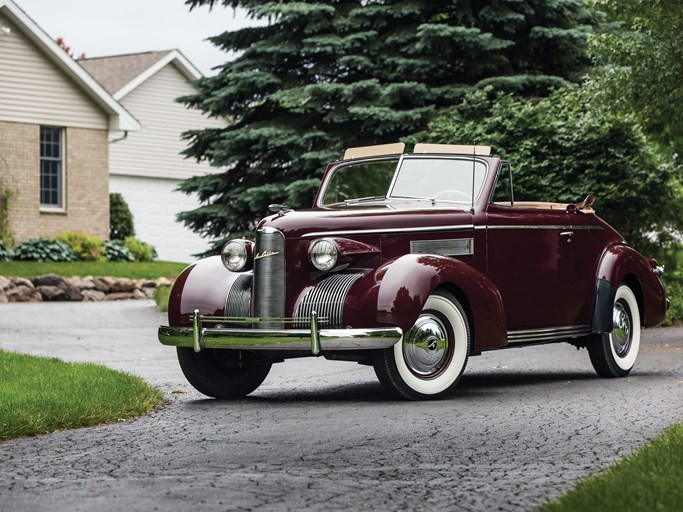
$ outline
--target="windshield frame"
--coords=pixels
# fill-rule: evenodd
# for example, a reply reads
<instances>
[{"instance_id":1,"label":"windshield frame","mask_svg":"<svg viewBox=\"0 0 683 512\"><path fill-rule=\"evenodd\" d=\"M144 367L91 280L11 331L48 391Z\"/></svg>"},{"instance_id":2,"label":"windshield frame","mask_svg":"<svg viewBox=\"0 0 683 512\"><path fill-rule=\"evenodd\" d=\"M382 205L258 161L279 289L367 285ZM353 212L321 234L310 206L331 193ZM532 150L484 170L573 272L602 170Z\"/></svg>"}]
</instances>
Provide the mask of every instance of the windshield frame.
<instances>
[{"instance_id":1,"label":"windshield frame","mask_svg":"<svg viewBox=\"0 0 683 512\"><path fill-rule=\"evenodd\" d=\"M326 175L320 187L318 197L316 201L316 207L327 208L338 205L358 204L352 199L334 203L323 203L323 199L334 176L344 168L352 165L365 163L396 160L395 170L386 195L382 197L378 196L377 201L384 199L392 199L422 201L428 200L435 201L434 198L420 197L394 196L392 194L395 187L399 172L405 159L429 159L452 160L461 160L472 164L473 158L476 163L484 164L484 174L481 185L473 202L476 204L481 198L486 187L490 172L490 166L488 160L477 156L445 154L403 154L399 155L376 156L342 161L338 162ZM435 199L440 202L469 205L472 201L458 201L447 199Z\"/></svg>"}]
</instances>

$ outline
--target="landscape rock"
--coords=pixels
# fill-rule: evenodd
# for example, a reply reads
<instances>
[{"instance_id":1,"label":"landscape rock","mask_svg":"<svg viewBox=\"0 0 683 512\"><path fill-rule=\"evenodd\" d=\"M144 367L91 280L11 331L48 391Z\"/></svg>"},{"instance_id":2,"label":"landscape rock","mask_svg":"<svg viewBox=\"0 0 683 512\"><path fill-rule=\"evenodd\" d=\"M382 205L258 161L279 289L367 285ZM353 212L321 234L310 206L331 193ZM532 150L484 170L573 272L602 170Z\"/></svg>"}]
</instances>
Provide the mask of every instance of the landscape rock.
<instances>
[{"instance_id":1,"label":"landscape rock","mask_svg":"<svg viewBox=\"0 0 683 512\"><path fill-rule=\"evenodd\" d=\"M95 286L94 280L92 276L88 276L81 279L81 287L79 288L86 290L92 290L96 289L96 284Z\"/></svg>"},{"instance_id":2,"label":"landscape rock","mask_svg":"<svg viewBox=\"0 0 683 512\"><path fill-rule=\"evenodd\" d=\"M65 292L69 301L82 301L81 289L73 286L69 286L67 285L66 289L64 289Z\"/></svg>"},{"instance_id":3,"label":"landscape rock","mask_svg":"<svg viewBox=\"0 0 683 512\"><path fill-rule=\"evenodd\" d=\"M173 283L167 278L165 277L161 277L156 280L156 285L159 286L169 286Z\"/></svg>"},{"instance_id":4,"label":"landscape rock","mask_svg":"<svg viewBox=\"0 0 683 512\"><path fill-rule=\"evenodd\" d=\"M133 293L135 299L144 300L148 298L145 293L144 293L139 289L135 289L133 292Z\"/></svg>"},{"instance_id":5,"label":"landscape rock","mask_svg":"<svg viewBox=\"0 0 683 512\"><path fill-rule=\"evenodd\" d=\"M18 285L4 292L9 302L42 302L42 295L33 286L29 287L25 285Z\"/></svg>"},{"instance_id":6,"label":"landscape rock","mask_svg":"<svg viewBox=\"0 0 683 512\"><path fill-rule=\"evenodd\" d=\"M6 295L4 290L1 287L0 289L0 304L3 303L8 303L9 301Z\"/></svg>"},{"instance_id":7,"label":"landscape rock","mask_svg":"<svg viewBox=\"0 0 683 512\"><path fill-rule=\"evenodd\" d=\"M107 294L104 300L106 301L127 300L131 299L135 299L135 295L131 292L118 292L114 293L111 293Z\"/></svg>"},{"instance_id":8,"label":"landscape rock","mask_svg":"<svg viewBox=\"0 0 683 512\"><path fill-rule=\"evenodd\" d=\"M99 291L106 293L109 293L110 290L109 287L103 279L104 278L94 278L93 280L94 288Z\"/></svg>"},{"instance_id":9,"label":"landscape rock","mask_svg":"<svg viewBox=\"0 0 683 512\"><path fill-rule=\"evenodd\" d=\"M36 290L41 294L43 301L61 301L68 300L68 296L66 292L62 287L49 285L37 285Z\"/></svg>"},{"instance_id":10,"label":"landscape rock","mask_svg":"<svg viewBox=\"0 0 683 512\"><path fill-rule=\"evenodd\" d=\"M157 287L157 283L154 281L144 280L143 279L140 287L141 289L150 288L155 288Z\"/></svg>"},{"instance_id":11,"label":"landscape rock","mask_svg":"<svg viewBox=\"0 0 683 512\"><path fill-rule=\"evenodd\" d=\"M59 287L63 289L67 286L67 284L64 278L60 276L52 274L47 275L39 276L31 280L35 287L46 286L50 286Z\"/></svg>"},{"instance_id":12,"label":"landscape rock","mask_svg":"<svg viewBox=\"0 0 683 512\"><path fill-rule=\"evenodd\" d=\"M31 289L35 287L33 283L28 279L19 277L17 277L11 279L13 284L16 286L25 286Z\"/></svg>"},{"instance_id":13,"label":"landscape rock","mask_svg":"<svg viewBox=\"0 0 683 512\"><path fill-rule=\"evenodd\" d=\"M111 293L128 293L132 292L136 288L133 280L126 278L118 278L104 277L100 280L107 285Z\"/></svg>"},{"instance_id":14,"label":"landscape rock","mask_svg":"<svg viewBox=\"0 0 683 512\"><path fill-rule=\"evenodd\" d=\"M154 297L155 288L148 287L144 287L140 290L145 296L148 299L153 299Z\"/></svg>"},{"instance_id":15,"label":"landscape rock","mask_svg":"<svg viewBox=\"0 0 683 512\"><path fill-rule=\"evenodd\" d=\"M102 301L105 299L106 295L104 292L93 289L85 289L81 291L82 300L85 302L89 302Z\"/></svg>"},{"instance_id":16,"label":"landscape rock","mask_svg":"<svg viewBox=\"0 0 683 512\"><path fill-rule=\"evenodd\" d=\"M9 279L3 276L0 276L0 290L5 290L11 288L15 286L13 282Z\"/></svg>"}]
</instances>

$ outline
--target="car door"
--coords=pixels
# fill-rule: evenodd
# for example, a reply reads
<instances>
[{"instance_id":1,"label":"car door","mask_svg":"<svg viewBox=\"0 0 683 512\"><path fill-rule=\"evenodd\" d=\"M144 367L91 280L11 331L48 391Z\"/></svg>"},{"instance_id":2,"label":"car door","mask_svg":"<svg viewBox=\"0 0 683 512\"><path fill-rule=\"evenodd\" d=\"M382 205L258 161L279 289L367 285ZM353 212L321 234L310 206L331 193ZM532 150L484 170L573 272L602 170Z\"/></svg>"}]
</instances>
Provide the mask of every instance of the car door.
<instances>
[{"instance_id":1,"label":"car door","mask_svg":"<svg viewBox=\"0 0 683 512\"><path fill-rule=\"evenodd\" d=\"M562 209L547 209L501 206L490 204L487 210L485 231L487 251L486 273L498 288L502 296L505 309L508 331L548 330L561 331L587 330L595 283L594 273L584 262L586 253L590 252L590 230L573 225L577 215Z\"/></svg>"}]
</instances>

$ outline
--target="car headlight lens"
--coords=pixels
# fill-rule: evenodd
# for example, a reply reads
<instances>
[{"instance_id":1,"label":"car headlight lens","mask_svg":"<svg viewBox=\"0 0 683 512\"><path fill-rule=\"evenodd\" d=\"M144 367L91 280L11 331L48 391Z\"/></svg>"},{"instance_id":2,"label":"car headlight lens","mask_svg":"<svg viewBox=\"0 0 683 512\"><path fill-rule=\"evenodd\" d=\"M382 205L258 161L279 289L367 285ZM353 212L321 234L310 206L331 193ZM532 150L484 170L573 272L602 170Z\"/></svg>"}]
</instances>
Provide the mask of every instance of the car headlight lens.
<instances>
[{"instance_id":1,"label":"car headlight lens","mask_svg":"<svg viewBox=\"0 0 683 512\"><path fill-rule=\"evenodd\" d=\"M248 253L246 247L240 242L234 240L226 243L223 248L221 254L221 258L224 265L228 270L235 272L240 271L245 268L248 258Z\"/></svg>"},{"instance_id":2,"label":"car headlight lens","mask_svg":"<svg viewBox=\"0 0 683 512\"><path fill-rule=\"evenodd\" d=\"M331 269L336 265L338 257L338 252L336 246L331 241L322 239L324 240L319 240L314 243L311 249L311 262L317 269L325 271Z\"/></svg>"}]
</instances>

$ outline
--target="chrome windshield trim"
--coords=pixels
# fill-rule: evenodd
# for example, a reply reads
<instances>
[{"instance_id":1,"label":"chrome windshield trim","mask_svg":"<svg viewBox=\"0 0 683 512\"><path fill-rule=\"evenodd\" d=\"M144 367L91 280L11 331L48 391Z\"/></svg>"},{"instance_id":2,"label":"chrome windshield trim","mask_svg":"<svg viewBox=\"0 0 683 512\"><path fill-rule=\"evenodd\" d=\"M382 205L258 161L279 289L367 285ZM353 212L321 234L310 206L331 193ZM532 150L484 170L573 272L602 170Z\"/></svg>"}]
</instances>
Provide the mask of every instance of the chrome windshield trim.
<instances>
[{"instance_id":1,"label":"chrome windshield trim","mask_svg":"<svg viewBox=\"0 0 683 512\"><path fill-rule=\"evenodd\" d=\"M405 233L433 232L448 231L461 231L474 229L474 225L470 224L465 225L438 226L428 227L406 228L371 229L359 230L345 230L335 231L313 232L302 235L302 238L309 238L329 236L361 235L370 234L382 234Z\"/></svg>"}]
</instances>

